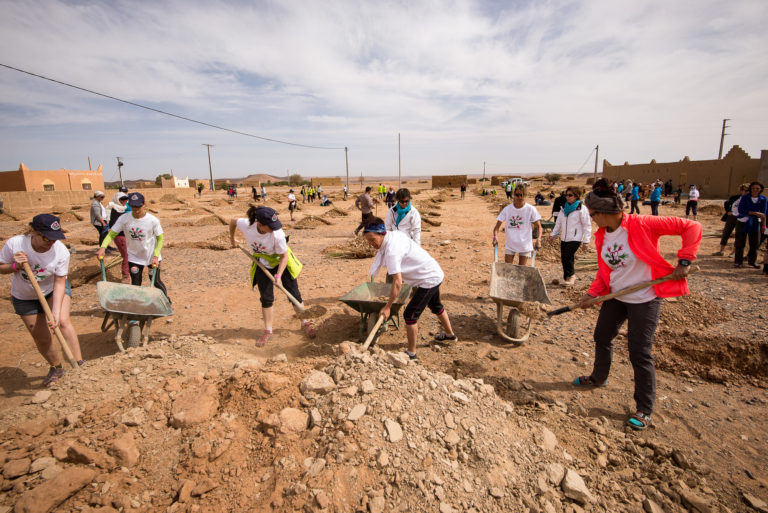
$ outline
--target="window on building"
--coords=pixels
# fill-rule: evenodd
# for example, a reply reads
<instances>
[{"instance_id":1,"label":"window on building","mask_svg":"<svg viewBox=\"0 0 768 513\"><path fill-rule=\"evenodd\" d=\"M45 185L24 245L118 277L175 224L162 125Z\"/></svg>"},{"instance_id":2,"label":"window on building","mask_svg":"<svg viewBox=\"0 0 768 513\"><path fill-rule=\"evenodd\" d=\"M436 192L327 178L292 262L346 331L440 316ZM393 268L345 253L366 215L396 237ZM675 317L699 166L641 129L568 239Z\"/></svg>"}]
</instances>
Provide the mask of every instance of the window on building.
<instances>
[{"instance_id":1,"label":"window on building","mask_svg":"<svg viewBox=\"0 0 768 513\"><path fill-rule=\"evenodd\" d=\"M91 183L84 182L81 184L83 190L92 190Z\"/></svg>"},{"instance_id":2,"label":"window on building","mask_svg":"<svg viewBox=\"0 0 768 513\"><path fill-rule=\"evenodd\" d=\"M45 184L43 185L44 191L54 191L54 184Z\"/></svg>"}]
</instances>

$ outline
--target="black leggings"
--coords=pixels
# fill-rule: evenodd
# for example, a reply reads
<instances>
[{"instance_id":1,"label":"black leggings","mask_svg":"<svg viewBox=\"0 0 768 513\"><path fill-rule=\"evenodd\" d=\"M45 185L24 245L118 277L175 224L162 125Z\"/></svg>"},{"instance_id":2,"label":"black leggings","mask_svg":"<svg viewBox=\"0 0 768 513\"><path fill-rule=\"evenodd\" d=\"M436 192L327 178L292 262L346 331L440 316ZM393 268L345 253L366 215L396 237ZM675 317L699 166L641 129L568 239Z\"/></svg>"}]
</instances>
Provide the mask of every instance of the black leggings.
<instances>
[{"instance_id":1,"label":"black leggings","mask_svg":"<svg viewBox=\"0 0 768 513\"><path fill-rule=\"evenodd\" d=\"M726 218L724 227L722 232L722 236L720 242L720 246L726 246L731 235L737 225L737 217L729 213Z\"/></svg>"},{"instance_id":2,"label":"black leggings","mask_svg":"<svg viewBox=\"0 0 768 513\"><path fill-rule=\"evenodd\" d=\"M564 279L568 279L575 274L575 267L574 263L575 259L575 254L581 245L581 241L561 241L561 260L563 271L563 275Z\"/></svg>"},{"instance_id":3,"label":"black leggings","mask_svg":"<svg viewBox=\"0 0 768 513\"><path fill-rule=\"evenodd\" d=\"M760 233L757 229L750 232L743 232L746 223L737 220L735 244L735 264L743 264L744 256L744 251L748 241L749 247L747 255L747 261L749 265L755 265L757 258L757 251L761 241Z\"/></svg>"},{"instance_id":4,"label":"black leggings","mask_svg":"<svg viewBox=\"0 0 768 513\"><path fill-rule=\"evenodd\" d=\"M132 285L141 286L142 282L144 265L133 263L129 263L129 268ZM155 274L154 286L162 291L171 303L170 299L168 296L166 287L161 279L160 267L155 268L150 268L148 272L151 279L153 271Z\"/></svg>"},{"instance_id":5,"label":"black leggings","mask_svg":"<svg viewBox=\"0 0 768 513\"><path fill-rule=\"evenodd\" d=\"M99 241L98 243L99 247L100 247L109 231L110 230L104 230L105 227L102 226L92 225L99 233Z\"/></svg>"},{"instance_id":6,"label":"black leggings","mask_svg":"<svg viewBox=\"0 0 768 513\"><path fill-rule=\"evenodd\" d=\"M256 269L253 281L251 286L258 286L262 308L269 308L273 306L274 302L274 285L272 280L267 277L261 269ZM298 302L302 303L302 298L298 286L297 280L293 278L286 267L281 277L281 282L283 286ZM276 275L277 267L268 270L273 277Z\"/></svg>"}]
</instances>

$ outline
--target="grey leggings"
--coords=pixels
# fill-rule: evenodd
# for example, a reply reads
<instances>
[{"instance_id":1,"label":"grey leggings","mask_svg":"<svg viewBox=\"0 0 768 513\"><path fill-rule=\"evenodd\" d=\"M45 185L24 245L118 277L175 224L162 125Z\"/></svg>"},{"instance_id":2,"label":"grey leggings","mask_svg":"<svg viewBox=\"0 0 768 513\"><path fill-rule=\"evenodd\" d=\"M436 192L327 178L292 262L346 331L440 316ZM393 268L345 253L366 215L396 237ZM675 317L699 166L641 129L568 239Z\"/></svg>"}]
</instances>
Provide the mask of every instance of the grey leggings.
<instances>
[{"instance_id":1,"label":"grey leggings","mask_svg":"<svg viewBox=\"0 0 768 513\"><path fill-rule=\"evenodd\" d=\"M634 397L637 410L649 415L653 412L656 390L655 368L651 350L660 312L662 299L657 298L648 302L637 304L625 303L617 299L605 301L602 305L594 331L595 349L595 359L591 378L600 384L608 378L612 359L613 341L624 321L628 319L628 347L630 359L634 372Z\"/></svg>"}]
</instances>

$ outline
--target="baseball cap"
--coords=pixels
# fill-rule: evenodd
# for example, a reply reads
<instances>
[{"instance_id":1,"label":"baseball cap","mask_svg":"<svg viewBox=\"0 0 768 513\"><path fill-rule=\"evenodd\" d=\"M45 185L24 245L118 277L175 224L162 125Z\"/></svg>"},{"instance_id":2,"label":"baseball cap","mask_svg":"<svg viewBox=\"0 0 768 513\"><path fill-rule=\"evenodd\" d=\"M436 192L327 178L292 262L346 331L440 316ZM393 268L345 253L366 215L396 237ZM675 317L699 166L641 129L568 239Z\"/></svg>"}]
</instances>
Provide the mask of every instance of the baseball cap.
<instances>
[{"instance_id":1,"label":"baseball cap","mask_svg":"<svg viewBox=\"0 0 768 513\"><path fill-rule=\"evenodd\" d=\"M274 209L267 207L258 207L255 211L255 215L256 219L259 223L268 227L273 230L277 230L282 228L282 223L279 221L277 213Z\"/></svg>"},{"instance_id":2,"label":"baseball cap","mask_svg":"<svg viewBox=\"0 0 768 513\"><path fill-rule=\"evenodd\" d=\"M30 225L34 230L39 232L48 239L53 240L60 240L65 239L65 236L61 229L60 220L59 218L51 214L39 214L34 217Z\"/></svg>"},{"instance_id":3,"label":"baseball cap","mask_svg":"<svg viewBox=\"0 0 768 513\"><path fill-rule=\"evenodd\" d=\"M118 190L119 190L119 192L127 193L128 192L128 188L127 187L123 185L124 186L120 186Z\"/></svg>"},{"instance_id":4,"label":"baseball cap","mask_svg":"<svg viewBox=\"0 0 768 513\"><path fill-rule=\"evenodd\" d=\"M128 202L131 207L138 207L144 205L145 201L143 194L137 193L136 192L129 195L129 200Z\"/></svg>"}]
</instances>

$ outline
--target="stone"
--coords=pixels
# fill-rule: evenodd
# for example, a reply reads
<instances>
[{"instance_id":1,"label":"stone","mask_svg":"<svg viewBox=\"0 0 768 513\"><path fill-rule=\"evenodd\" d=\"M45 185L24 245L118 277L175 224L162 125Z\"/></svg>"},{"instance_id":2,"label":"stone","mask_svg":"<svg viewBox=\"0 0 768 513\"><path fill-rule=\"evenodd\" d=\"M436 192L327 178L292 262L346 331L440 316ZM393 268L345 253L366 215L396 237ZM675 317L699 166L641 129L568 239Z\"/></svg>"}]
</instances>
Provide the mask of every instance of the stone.
<instances>
[{"instance_id":1,"label":"stone","mask_svg":"<svg viewBox=\"0 0 768 513\"><path fill-rule=\"evenodd\" d=\"M111 454L116 458L120 466L129 468L135 465L138 461L140 453L135 440L131 433L126 433L112 441L108 451Z\"/></svg>"},{"instance_id":2,"label":"stone","mask_svg":"<svg viewBox=\"0 0 768 513\"><path fill-rule=\"evenodd\" d=\"M31 464L31 460L28 458L21 458L8 461L3 465L2 472L4 478L9 480L28 474Z\"/></svg>"},{"instance_id":3,"label":"stone","mask_svg":"<svg viewBox=\"0 0 768 513\"><path fill-rule=\"evenodd\" d=\"M459 444L460 438L458 433L455 429L450 429L446 434L443 439L447 446L453 446Z\"/></svg>"},{"instance_id":4,"label":"stone","mask_svg":"<svg viewBox=\"0 0 768 513\"><path fill-rule=\"evenodd\" d=\"M320 425L322 421L322 416L318 408L312 408L310 411L310 427L319 426L321 426Z\"/></svg>"},{"instance_id":5,"label":"stone","mask_svg":"<svg viewBox=\"0 0 768 513\"><path fill-rule=\"evenodd\" d=\"M256 370L262 367L263 365L262 361L257 359L247 359L237 362L234 366L235 369L250 370Z\"/></svg>"},{"instance_id":6,"label":"stone","mask_svg":"<svg viewBox=\"0 0 768 513\"><path fill-rule=\"evenodd\" d=\"M502 489L497 487L493 487L489 490L489 494L493 497L499 499L504 497L504 493Z\"/></svg>"},{"instance_id":7,"label":"stone","mask_svg":"<svg viewBox=\"0 0 768 513\"><path fill-rule=\"evenodd\" d=\"M306 476L314 476L319 474L324 469L326 464L326 460L322 458L306 458L303 463L306 471Z\"/></svg>"},{"instance_id":8,"label":"stone","mask_svg":"<svg viewBox=\"0 0 768 513\"><path fill-rule=\"evenodd\" d=\"M701 513L713 513L714 509L709 499L702 497L691 491L681 488L677 490L679 493L683 503L694 509Z\"/></svg>"},{"instance_id":9,"label":"stone","mask_svg":"<svg viewBox=\"0 0 768 513\"><path fill-rule=\"evenodd\" d=\"M284 353L280 353L268 359L268 362L287 362L288 360L287 355Z\"/></svg>"},{"instance_id":10,"label":"stone","mask_svg":"<svg viewBox=\"0 0 768 513\"><path fill-rule=\"evenodd\" d=\"M464 393L457 391L456 391L451 394L451 397L456 401L465 405L469 404L470 401L468 397Z\"/></svg>"},{"instance_id":11,"label":"stone","mask_svg":"<svg viewBox=\"0 0 768 513\"><path fill-rule=\"evenodd\" d=\"M559 485L562 481L565 474L565 468L560 464L555 462L547 465L546 472L547 478L550 483L554 485Z\"/></svg>"},{"instance_id":12,"label":"stone","mask_svg":"<svg viewBox=\"0 0 768 513\"><path fill-rule=\"evenodd\" d=\"M409 356L403 352L389 352L387 354L388 362L396 368L403 368L407 367L410 362Z\"/></svg>"},{"instance_id":13,"label":"stone","mask_svg":"<svg viewBox=\"0 0 768 513\"><path fill-rule=\"evenodd\" d=\"M368 380L364 380L361 384L361 392L364 394L369 394L376 390L376 388L372 381L367 379Z\"/></svg>"},{"instance_id":14,"label":"stone","mask_svg":"<svg viewBox=\"0 0 768 513\"><path fill-rule=\"evenodd\" d=\"M352 385L344 388L341 390L341 394L348 397L353 397L357 395L358 391L358 390L357 386Z\"/></svg>"},{"instance_id":15,"label":"stone","mask_svg":"<svg viewBox=\"0 0 768 513\"><path fill-rule=\"evenodd\" d=\"M80 467L68 468L66 472L62 472L52 479L37 486L33 489L24 493L16 503L14 509L15 513L46 513L52 510L89 483L96 477L96 472L90 468Z\"/></svg>"},{"instance_id":16,"label":"stone","mask_svg":"<svg viewBox=\"0 0 768 513\"><path fill-rule=\"evenodd\" d=\"M568 468L560 485L566 497L570 498L581 504L585 504L594 502L594 497L588 489L580 475Z\"/></svg>"},{"instance_id":17,"label":"stone","mask_svg":"<svg viewBox=\"0 0 768 513\"><path fill-rule=\"evenodd\" d=\"M556 436L547 427L542 427L540 446L544 449L550 451L554 451L558 445L558 441Z\"/></svg>"},{"instance_id":18,"label":"stone","mask_svg":"<svg viewBox=\"0 0 768 513\"><path fill-rule=\"evenodd\" d=\"M219 406L218 395L218 388L214 385L209 383L197 387L185 389L179 393L173 403L171 410L171 425L175 428L188 427L202 423L212 418Z\"/></svg>"},{"instance_id":19,"label":"stone","mask_svg":"<svg viewBox=\"0 0 768 513\"><path fill-rule=\"evenodd\" d=\"M664 509L652 500L647 498L643 502L643 506L644 510L648 513L664 513Z\"/></svg>"},{"instance_id":20,"label":"stone","mask_svg":"<svg viewBox=\"0 0 768 513\"><path fill-rule=\"evenodd\" d=\"M35 473L40 472L56 464L56 459L52 457L42 457L33 461L29 468L29 473Z\"/></svg>"},{"instance_id":21,"label":"stone","mask_svg":"<svg viewBox=\"0 0 768 513\"><path fill-rule=\"evenodd\" d=\"M455 511L451 504L443 502L442 501L439 505L439 512L442 513L455 513Z\"/></svg>"},{"instance_id":22,"label":"stone","mask_svg":"<svg viewBox=\"0 0 768 513\"><path fill-rule=\"evenodd\" d=\"M370 513L384 513L386 506L386 502L384 496L376 496L372 498L368 504Z\"/></svg>"},{"instance_id":23,"label":"stone","mask_svg":"<svg viewBox=\"0 0 768 513\"><path fill-rule=\"evenodd\" d=\"M22 424L18 426L17 430L20 434L35 437L39 436L55 423L55 419L51 417L41 417Z\"/></svg>"},{"instance_id":24,"label":"stone","mask_svg":"<svg viewBox=\"0 0 768 513\"><path fill-rule=\"evenodd\" d=\"M273 373L264 373L259 376L258 381L260 388L267 394L271 395L289 385L290 381L286 376Z\"/></svg>"},{"instance_id":25,"label":"stone","mask_svg":"<svg viewBox=\"0 0 768 513\"><path fill-rule=\"evenodd\" d=\"M64 422L66 426L75 426L79 421L82 414L83 413L79 411L75 411L66 415L64 419Z\"/></svg>"},{"instance_id":26,"label":"stone","mask_svg":"<svg viewBox=\"0 0 768 513\"><path fill-rule=\"evenodd\" d=\"M192 442L191 447L192 453L194 457L199 458L207 458L211 450L211 444L209 440L199 437Z\"/></svg>"},{"instance_id":27,"label":"stone","mask_svg":"<svg viewBox=\"0 0 768 513\"><path fill-rule=\"evenodd\" d=\"M40 404L44 403L49 400L52 395L52 391L48 390L43 390L36 393L31 400L31 403L36 404Z\"/></svg>"},{"instance_id":28,"label":"stone","mask_svg":"<svg viewBox=\"0 0 768 513\"><path fill-rule=\"evenodd\" d=\"M88 465L93 464L101 468L106 469L113 468L115 465L115 461L110 457L102 453L84 446L78 443L73 443L67 450L67 460L74 463L79 463Z\"/></svg>"},{"instance_id":29,"label":"stone","mask_svg":"<svg viewBox=\"0 0 768 513\"><path fill-rule=\"evenodd\" d=\"M348 415L347 420L355 422L361 418L366 412L367 408L365 404L359 403L354 406Z\"/></svg>"},{"instance_id":30,"label":"stone","mask_svg":"<svg viewBox=\"0 0 768 513\"><path fill-rule=\"evenodd\" d=\"M193 480L189 479L185 479L178 488L177 499L178 503L188 503L191 499L192 490L195 488L196 484Z\"/></svg>"},{"instance_id":31,"label":"stone","mask_svg":"<svg viewBox=\"0 0 768 513\"><path fill-rule=\"evenodd\" d=\"M336 384L330 376L322 371L312 370L304 379L299 386L301 393L305 395L312 393L316 393L322 395L326 394L336 388Z\"/></svg>"},{"instance_id":32,"label":"stone","mask_svg":"<svg viewBox=\"0 0 768 513\"><path fill-rule=\"evenodd\" d=\"M330 501L329 500L327 495L322 490L315 495L315 500L318 506L322 509L326 509L328 506Z\"/></svg>"},{"instance_id":33,"label":"stone","mask_svg":"<svg viewBox=\"0 0 768 513\"><path fill-rule=\"evenodd\" d=\"M762 513L768 513L768 504L764 501L757 497L747 493L742 493L743 498L746 503L751 507L756 510Z\"/></svg>"},{"instance_id":34,"label":"stone","mask_svg":"<svg viewBox=\"0 0 768 513\"><path fill-rule=\"evenodd\" d=\"M389 441L393 443L400 441L403 437L403 433L400 424L395 421L387 418L384 422L388 435Z\"/></svg>"},{"instance_id":35,"label":"stone","mask_svg":"<svg viewBox=\"0 0 768 513\"><path fill-rule=\"evenodd\" d=\"M455 420L453 415L451 412L447 412L444 416L444 421L447 428L451 429L455 429L456 427Z\"/></svg>"},{"instance_id":36,"label":"stone","mask_svg":"<svg viewBox=\"0 0 768 513\"><path fill-rule=\"evenodd\" d=\"M121 422L128 426L139 426L144 422L146 418L145 413L143 409L138 407L134 407L123 413L121 417Z\"/></svg>"},{"instance_id":37,"label":"stone","mask_svg":"<svg viewBox=\"0 0 768 513\"><path fill-rule=\"evenodd\" d=\"M60 474L63 470L63 468L56 465L54 465L44 469L40 474L43 480L49 480L53 479Z\"/></svg>"},{"instance_id":38,"label":"stone","mask_svg":"<svg viewBox=\"0 0 768 513\"><path fill-rule=\"evenodd\" d=\"M309 415L304 411L294 408L284 408L279 414L281 431L285 433L290 432L297 433L307 429L309 420Z\"/></svg>"},{"instance_id":39,"label":"stone","mask_svg":"<svg viewBox=\"0 0 768 513\"><path fill-rule=\"evenodd\" d=\"M208 478L204 478L198 483L197 483L191 492L191 496L196 497L200 496L218 487L218 483Z\"/></svg>"}]
</instances>

